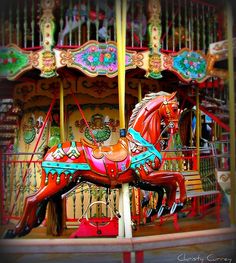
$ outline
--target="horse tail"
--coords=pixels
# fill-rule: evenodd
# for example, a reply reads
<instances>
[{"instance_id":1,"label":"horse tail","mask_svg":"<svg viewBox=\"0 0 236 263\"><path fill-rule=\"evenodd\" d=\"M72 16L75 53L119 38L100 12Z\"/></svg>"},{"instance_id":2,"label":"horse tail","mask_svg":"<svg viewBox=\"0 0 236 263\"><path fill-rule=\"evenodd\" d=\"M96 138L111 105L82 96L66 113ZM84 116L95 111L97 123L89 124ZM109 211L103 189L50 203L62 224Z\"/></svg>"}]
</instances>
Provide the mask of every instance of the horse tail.
<instances>
[{"instance_id":1,"label":"horse tail","mask_svg":"<svg viewBox=\"0 0 236 263\"><path fill-rule=\"evenodd\" d=\"M64 227L65 229L66 222L65 217L66 219L65 203L65 199L61 199L61 195L57 195L55 196L49 200L48 204L47 223L47 234L50 235L57 236L61 236L63 233Z\"/></svg>"},{"instance_id":2,"label":"horse tail","mask_svg":"<svg viewBox=\"0 0 236 263\"><path fill-rule=\"evenodd\" d=\"M47 235L59 236L63 234L63 231L66 225L66 210L65 199L62 199L60 194L56 194L48 200L47 213ZM43 149L42 154L42 159L44 159L48 151L51 147L50 148L47 144Z\"/></svg>"},{"instance_id":3,"label":"horse tail","mask_svg":"<svg viewBox=\"0 0 236 263\"><path fill-rule=\"evenodd\" d=\"M42 155L41 153L42 159L43 159L47 153L50 148L48 145L45 145L42 151Z\"/></svg>"}]
</instances>

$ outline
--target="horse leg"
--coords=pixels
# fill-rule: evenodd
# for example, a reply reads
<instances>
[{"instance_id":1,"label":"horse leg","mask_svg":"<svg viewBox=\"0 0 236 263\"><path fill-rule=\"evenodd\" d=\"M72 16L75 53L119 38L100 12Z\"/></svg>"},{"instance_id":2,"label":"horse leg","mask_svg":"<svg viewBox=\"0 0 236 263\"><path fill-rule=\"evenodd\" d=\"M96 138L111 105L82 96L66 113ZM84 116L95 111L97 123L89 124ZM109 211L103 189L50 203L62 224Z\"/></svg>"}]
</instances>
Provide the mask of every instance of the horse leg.
<instances>
[{"instance_id":1,"label":"horse leg","mask_svg":"<svg viewBox=\"0 0 236 263\"><path fill-rule=\"evenodd\" d=\"M176 205L175 201L176 199L176 192L177 186L175 180L169 180L168 178L168 183L169 184L165 185L166 196L166 200L165 204L163 204L159 207L158 214L157 212L158 217L162 216L166 214L171 214L174 212Z\"/></svg>"},{"instance_id":2,"label":"horse leg","mask_svg":"<svg viewBox=\"0 0 236 263\"><path fill-rule=\"evenodd\" d=\"M186 201L187 197L186 193L185 180L184 176L179 172L173 172L173 176L174 176L178 184L180 193L180 199L179 197L180 202L184 205Z\"/></svg>"},{"instance_id":3,"label":"horse leg","mask_svg":"<svg viewBox=\"0 0 236 263\"><path fill-rule=\"evenodd\" d=\"M49 176L49 179L48 184L45 184L45 174L44 169L42 175L42 180L41 185L38 191L32 195L28 196L25 200L23 214L19 222L16 226L14 231L14 235L17 236L21 236L25 235L31 231L33 227L37 226L41 223L45 216L46 208L47 203L50 197L51 197L63 189L68 183L68 179L65 179L65 177L62 173L60 177L61 177L60 183L56 183L57 176L51 177L53 176Z\"/></svg>"},{"instance_id":4,"label":"horse leg","mask_svg":"<svg viewBox=\"0 0 236 263\"><path fill-rule=\"evenodd\" d=\"M150 183L141 181L137 183L136 184L135 186L140 188L141 189L145 191L153 191L157 193L158 195L158 199L157 203L156 208L152 209L148 217L150 217L156 214L157 214L157 212L162 205L162 203L164 195L164 186L148 184ZM142 201L142 205L141 203L142 208L148 204L150 200L146 197L145 196L143 200Z\"/></svg>"},{"instance_id":5,"label":"horse leg","mask_svg":"<svg viewBox=\"0 0 236 263\"><path fill-rule=\"evenodd\" d=\"M146 173L143 168L143 170L140 170L140 175L142 179L143 180L148 182L152 184L160 185L162 184L169 185L173 179L175 180L179 187L180 191L180 201L183 205L186 201L186 196L185 179L183 175L179 172L171 171L153 171L149 173Z\"/></svg>"},{"instance_id":6,"label":"horse leg","mask_svg":"<svg viewBox=\"0 0 236 263\"><path fill-rule=\"evenodd\" d=\"M176 212L181 210L183 207L186 201L186 195L185 180L182 174L178 172L173 172L172 174L174 178L172 182L170 180L168 183L167 188L166 186L167 202L166 200L167 205L163 210L162 216L164 213L168 213L168 209L170 213L171 214L176 213ZM180 196L179 201L181 201L177 203L176 200L176 194L177 184L179 186Z\"/></svg>"},{"instance_id":7,"label":"horse leg","mask_svg":"<svg viewBox=\"0 0 236 263\"><path fill-rule=\"evenodd\" d=\"M181 209L183 206L186 200L186 191L184 182L185 180L182 174L178 172L166 171L153 171L147 174L145 170L141 168L140 170L139 168L139 173L142 179L143 180L148 182L152 184L161 185L165 185L168 193L167 199L167 203L170 208L171 206L170 212L173 213L176 211L177 206ZM176 205L175 201L176 193L176 187L177 189L176 183L177 183L180 189L180 202L182 202L178 205Z\"/></svg>"},{"instance_id":8,"label":"horse leg","mask_svg":"<svg viewBox=\"0 0 236 263\"><path fill-rule=\"evenodd\" d=\"M138 187L143 190L148 191L153 191L157 193L158 195L158 200L156 208L159 208L157 207L161 206L164 194L163 186L156 185L152 185L146 182L139 182L134 186ZM146 206L148 204L149 200L147 197L144 197L144 199L142 203L142 207Z\"/></svg>"},{"instance_id":9,"label":"horse leg","mask_svg":"<svg viewBox=\"0 0 236 263\"><path fill-rule=\"evenodd\" d=\"M4 234L4 238L13 238L17 236L23 236L30 232L33 227L36 227L41 223L36 219L35 214L37 214L38 209L41 210L41 211L39 211L40 216L39 219L40 221L43 213L45 217L47 200L44 200L43 205L40 209L40 204L34 204L33 200L34 200L37 194L37 192L25 198L23 211L23 215L21 216L20 220L16 226L15 229L8 229L6 233ZM32 227L31 229L29 226L27 221L34 219L32 223ZM42 207L45 206L45 214L44 212L42 213Z\"/></svg>"},{"instance_id":10,"label":"horse leg","mask_svg":"<svg viewBox=\"0 0 236 263\"><path fill-rule=\"evenodd\" d=\"M176 205L175 209L173 213L180 211L183 207L186 202L187 198L186 191L185 183L185 179L183 175L182 174L178 172L174 172L173 174L178 184L179 188L180 198L179 196L179 201Z\"/></svg>"},{"instance_id":11,"label":"horse leg","mask_svg":"<svg viewBox=\"0 0 236 263\"><path fill-rule=\"evenodd\" d=\"M43 204L45 207L45 213L43 213L45 217L47 201L47 199L43 200L42 204L40 202L37 197L38 196L38 192L34 193L36 194L26 197L24 204L23 214L20 220L16 226L15 229L15 235L18 236L23 236L27 234L31 231L32 228L37 226L41 223L42 219L42 213L40 218L37 217L38 211L42 210L41 205Z\"/></svg>"},{"instance_id":12,"label":"horse leg","mask_svg":"<svg viewBox=\"0 0 236 263\"><path fill-rule=\"evenodd\" d=\"M156 187L157 190L156 191L158 194L158 198L156 207L156 211L160 211L159 210L163 203L164 193L164 188L166 191L166 187L164 186L161 187L160 186Z\"/></svg>"},{"instance_id":13,"label":"horse leg","mask_svg":"<svg viewBox=\"0 0 236 263\"><path fill-rule=\"evenodd\" d=\"M156 214L157 214L157 217L160 217L166 214L171 214L175 212L176 206L176 193L177 185L175 180L173 177L172 179L168 178L168 184L163 184L156 186L152 186L150 189L150 191L154 191L158 193L158 199L157 203L156 208L152 209L149 214L148 216L149 218ZM165 188L166 196L166 200L165 204L163 204L164 190Z\"/></svg>"}]
</instances>

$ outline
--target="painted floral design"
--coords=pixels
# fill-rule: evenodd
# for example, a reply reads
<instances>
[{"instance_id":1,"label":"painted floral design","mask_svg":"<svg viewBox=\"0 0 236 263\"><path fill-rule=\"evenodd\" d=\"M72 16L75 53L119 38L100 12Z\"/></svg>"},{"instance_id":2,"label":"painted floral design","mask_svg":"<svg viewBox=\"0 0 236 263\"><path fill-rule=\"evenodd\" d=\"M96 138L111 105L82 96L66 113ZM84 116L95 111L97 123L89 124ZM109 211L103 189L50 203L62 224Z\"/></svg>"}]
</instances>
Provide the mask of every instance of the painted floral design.
<instances>
[{"instance_id":1,"label":"painted floral design","mask_svg":"<svg viewBox=\"0 0 236 263\"><path fill-rule=\"evenodd\" d=\"M200 54L196 52L185 51L175 56L177 57L173 57L173 68L180 73L183 78L188 79L199 80L203 79L206 75L206 61L201 54Z\"/></svg>"},{"instance_id":2,"label":"painted floral design","mask_svg":"<svg viewBox=\"0 0 236 263\"><path fill-rule=\"evenodd\" d=\"M86 52L82 52L75 55L75 62L82 65L88 69L90 71L104 71L104 72L108 71L113 72L117 70L117 58L116 49L112 47L109 47L105 49L100 49L100 48L96 46L92 46L87 49Z\"/></svg>"},{"instance_id":3,"label":"painted floral design","mask_svg":"<svg viewBox=\"0 0 236 263\"><path fill-rule=\"evenodd\" d=\"M117 62L117 48L115 44L90 43L85 47L77 51L73 52L73 60L74 62L72 66L79 68L86 72L86 70L89 74L93 74L106 75L113 76L117 74L118 69ZM129 68L136 67L133 63L132 58L133 53L128 53L127 51L126 56L126 67Z\"/></svg>"}]
</instances>

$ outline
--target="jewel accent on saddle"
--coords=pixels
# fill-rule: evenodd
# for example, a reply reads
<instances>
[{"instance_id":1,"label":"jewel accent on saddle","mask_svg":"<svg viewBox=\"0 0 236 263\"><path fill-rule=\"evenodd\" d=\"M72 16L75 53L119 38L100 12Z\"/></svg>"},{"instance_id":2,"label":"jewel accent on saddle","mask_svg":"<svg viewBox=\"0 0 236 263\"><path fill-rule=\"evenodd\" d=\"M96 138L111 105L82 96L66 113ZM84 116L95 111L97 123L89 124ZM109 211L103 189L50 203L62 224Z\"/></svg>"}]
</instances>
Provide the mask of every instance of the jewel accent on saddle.
<instances>
[{"instance_id":1,"label":"jewel accent on saddle","mask_svg":"<svg viewBox=\"0 0 236 263\"><path fill-rule=\"evenodd\" d=\"M131 168L135 170L137 173L137 169L141 167L139 166L143 166L145 169L145 164L151 162L153 167L155 167L155 158L157 157L160 161L161 163L162 157L160 153L154 146L154 145L145 140L140 134L140 133L136 131L132 128L131 127L128 131L132 136L134 140L138 142L138 144L140 144L147 149L145 152L142 152L134 156L132 156L131 163Z\"/></svg>"},{"instance_id":2,"label":"jewel accent on saddle","mask_svg":"<svg viewBox=\"0 0 236 263\"><path fill-rule=\"evenodd\" d=\"M66 154L63 150L62 148L62 144L58 144L57 148L52 154L53 158L57 160L58 160L64 157Z\"/></svg>"},{"instance_id":3,"label":"jewel accent on saddle","mask_svg":"<svg viewBox=\"0 0 236 263\"><path fill-rule=\"evenodd\" d=\"M71 147L70 147L68 152L67 153L68 157L73 160L78 158L80 155L80 154L76 146L76 142L74 141L71 142Z\"/></svg>"}]
</instances>

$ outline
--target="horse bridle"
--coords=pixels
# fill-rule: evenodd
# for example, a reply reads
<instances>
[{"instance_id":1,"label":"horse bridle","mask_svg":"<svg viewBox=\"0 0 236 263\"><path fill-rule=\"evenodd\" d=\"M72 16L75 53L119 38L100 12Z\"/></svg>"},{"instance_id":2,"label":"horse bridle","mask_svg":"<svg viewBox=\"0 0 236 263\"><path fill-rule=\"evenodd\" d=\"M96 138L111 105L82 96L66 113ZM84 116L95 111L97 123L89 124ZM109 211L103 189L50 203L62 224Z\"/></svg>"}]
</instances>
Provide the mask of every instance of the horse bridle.
<instances>
[{"instance_id":1,"label":"horse bridle","mask_svg":"<svg viewBox=\"0 0 236 263\"><path fill-rule=\"evenodd\" d=\"M154 147L159 141L160 143L161 138L163 134L168 128L173 129L175 127L174 122L176 122L179 120L177 119L171 119L169 118L170 114L170 112L166 106L170 103L169 102L165 97L164 100L161 105L158 111L159 111L159 115L161 118L160 113L160 109L164 106L166 110L166 114L168 118L169 121L167 125L166 124L164 121L165 125L164 129L161 132L155 144L154 143Z\"/></svg>"},{"instance_id":2,"label":"horse bridle","mask_svg":"<svg viewBox=\"0 0 236 263\"><path fill-rule=\"evenodd\" d=\"M160 109L164 106L166 110L166 115L167 115L169 122L167 126L169 126L169 128L174 128L174 122L178 122L178 119L171 119L169 118L170 116L170 109L169 111L168 107L165 107L170 103L165 97L164 100L161 105L158 111L159 111L159 115L161 118L160 113ZM179 103L177 102L176 102L177 104Z\"/></svg>"}]
</instances>

